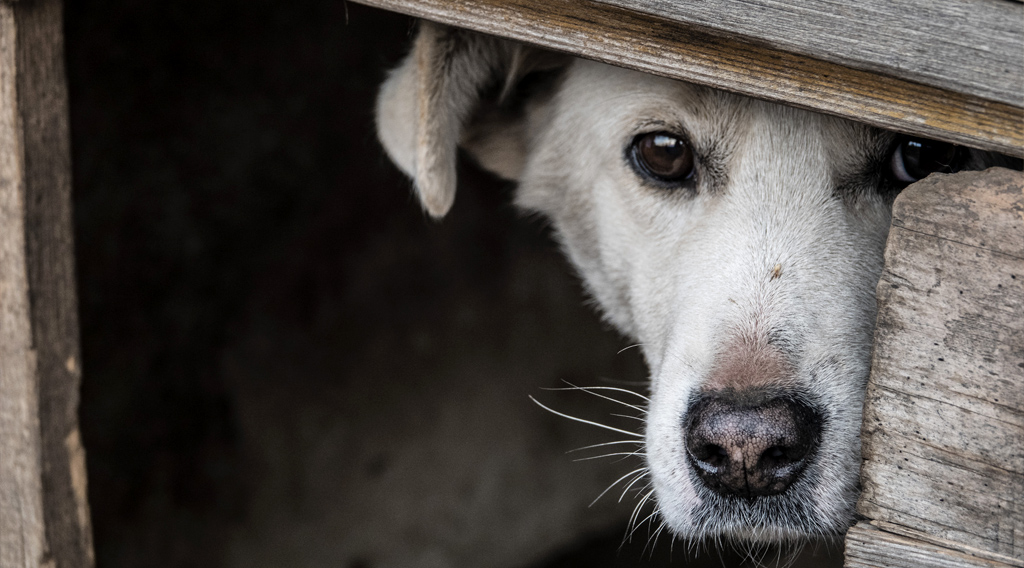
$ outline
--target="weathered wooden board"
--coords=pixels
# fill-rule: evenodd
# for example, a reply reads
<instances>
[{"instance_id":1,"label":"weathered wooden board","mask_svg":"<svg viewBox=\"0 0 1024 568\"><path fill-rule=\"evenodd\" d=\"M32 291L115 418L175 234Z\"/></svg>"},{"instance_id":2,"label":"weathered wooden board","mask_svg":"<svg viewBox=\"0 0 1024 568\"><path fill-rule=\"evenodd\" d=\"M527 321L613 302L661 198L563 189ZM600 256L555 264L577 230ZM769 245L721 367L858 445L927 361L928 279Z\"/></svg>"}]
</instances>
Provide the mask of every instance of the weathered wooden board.
<instances>
[{"instance_id":1,"label":"weathered wooden board","mask_svg":"<svg viewBox=\"0 0 1024 568\"><path fill-rule=\"evenodd\" d=\"M1024 155L1024 109L1019 98L1014 105L955 90L954 82L934 87L902 78L903 70L891 65L889 74L860 70L766 45L709 32L701 26L599 2L583 0L357 0L362 3L528 43L650 73L688 81L839 116L893 130L1020 156Z\"/></svg>"},{"instance_id":2,"label":"weathered wooden board","mask_svg":"<svg viewBox=\"0 0 1024 568\"><path fill-rule=\"evenodd\" d=\"M987 171L932 176L908 188L896 201L886 253L886 266L878 287L879 306L872 371L866 395L863 440L862 492L857 511L866 517L939 539L973 547L1012 565L1024 565L1024 273L1024 173L994 167ZM848 557L848 566L858 565Z\"/></svg>"},{"instance_id":3,"label":"weathered wooden board","mask_svg":"<svg viewBox=\"0 0 1024 568\"><path fill-rule=\"evenodd\" d=\"M38 402L35 360L31 346L27 267L25 262L23 162L18 111L16 103L16 22L12 6L0 3L0 566L35 566L45 550L38 419Z\"/></svg>"},{"instance_id":4,"label":"weathered wooden board","mask_svg":"<svg viewBox=\"0 0 1024 568\"><path fill-rule=\"evenodd\" d=\"M62 6L60 0L36 0L14 4L0 2L0 566L84 567L93 565L91 532L86 492L85 460L78 429L77 411L80 376L76 290L74 276L67 94L63 67Z\"/></svg>"},{"instance_id":5,"label":"weathered wooden board","mask_svg":"<svg viewBox=\"0 0 1024 568\"><path fill-rule=\"evenodd\" d=\"M977 555L882 530L865 522L860 522L848 531L846 539L846 568L1005 568L1018 565L1008 563L981 554Z\"/></svg>"},{"instance_id":6,"label":"weathered wooden board","mask_svg":"<svg viewBox=\"0 0 1024 568\"><path fill-rule=\"evenodd\" d=\"M701 2L681 2L670 0L598 0L603 3L672 20L857 69L863 69L1019 106L1024 102L1024 5L1006 0L861 0L854 2L839 0L708 0Z\"/></svg>"}]
</instances>

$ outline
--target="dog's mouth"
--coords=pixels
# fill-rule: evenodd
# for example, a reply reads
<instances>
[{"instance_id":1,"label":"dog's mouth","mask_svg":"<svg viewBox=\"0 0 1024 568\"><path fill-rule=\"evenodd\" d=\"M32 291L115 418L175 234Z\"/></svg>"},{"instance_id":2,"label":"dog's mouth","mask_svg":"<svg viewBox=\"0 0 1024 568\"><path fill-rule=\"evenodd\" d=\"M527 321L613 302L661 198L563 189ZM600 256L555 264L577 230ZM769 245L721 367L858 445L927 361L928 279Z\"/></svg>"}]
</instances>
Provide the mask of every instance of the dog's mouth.
<instances>
[{"instance_id":1,"label":"dog's mouth","mask_svg":"<svg viewBox=\"0 0 1024 568\"><path fill-rule=\"evenodd\" d=\"M651 436L560 413L534 400L539 406L561 417L616 432L623 438L591 447L605 454L582 459L640 457L647 463L621 476L596 499L609 495L622 501L632 494L636 500L626 533L646 532L656 536L667 533L690 540L723 539L747 543L799 543L811 538L841 536L853 511L851 492L844 489L837 495L827 494L839 484L823 463L836 457L821 448L829 420L807 396L791 390L763 389L756 391L717 391L692 397L684 419L678 423L673 455L661 462L650 449ZM580 390L633 410L648 429L649 398L632 391L607 387L577 387L569 384L568 390ZM835 502L838 495L840 507L822 507L822 502Z\"/></svg>"},{"instance_id":2,"label":"dog's mouth","mask_svg":"<svg viewBox=\"0 0 1024 568\"><path fill-rule=\"evenodd\" d=\"M813 503L812 489L818 480L805 473L798 482L784 491L773 495L747 496L724 495L700 484L700 479L693 479L700 502L690 510L690 524L695 530L682 532L694 537L728 538L746 542L779 542L805 539L814 536L827 536L839 534L843 528L828 526Z\"/></svg>"},{"instance_id":3,"label":"dog's mouth","mask_svg":"<svg viewBox=\"0 0 1024 568\"><path fill-rule=\"evenodd\" d=\"M805 393L793 390L765 389L734 390L722 389L692 394L681 419L648 424L648 458L661 514L675 535L689 539L720 538L746 542L775 543L841 535L852 515L855 488L840 471L848 456L838 455L832 450L838 440L829 440L832 425L826 412Z\"/></svg>"},{"instance_id":4,"label":"dog's mouth","mask_svg":"<svg viewBox=\"0 0 1024 568\"><path fill-rule=\"evenodd\" d=\"M767 543L803 542L811 538L828 538L841 536L847 527L853 504L852 499L843 510L831 512L822 509L818 489L822 481L820 465L812 460L804 469L800 476L784 490L770 494L737 494L723 491L706 483L695 467L690 466L687 473L694 497L689 503L682 522L672 518L672 513L662 507L660 511L676 536L688 539L729 540L742 543ZM674 498L671 490L661 490L655 494L659 501L671 502Z\"/></svg>"}]
</instances>

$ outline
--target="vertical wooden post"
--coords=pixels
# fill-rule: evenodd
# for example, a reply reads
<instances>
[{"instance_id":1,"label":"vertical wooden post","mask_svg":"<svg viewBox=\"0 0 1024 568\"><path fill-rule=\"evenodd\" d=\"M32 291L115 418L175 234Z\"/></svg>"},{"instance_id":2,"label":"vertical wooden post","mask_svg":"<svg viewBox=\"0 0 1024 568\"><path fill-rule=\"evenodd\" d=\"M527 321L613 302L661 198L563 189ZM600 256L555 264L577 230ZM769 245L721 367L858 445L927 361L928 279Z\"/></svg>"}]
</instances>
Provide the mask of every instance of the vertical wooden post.
<instances>
[{"instance_id":1,"label":"vertical wooden post","mask_svg":"<svg viewBox=\"0 0 1024 568\"><path fill-rule=\"evenodd\" d=\"M15 3L0 1L0 567L86 567L94 565L86 489L85 460L77 420L80 378L77 309L74 275L67 92L63 60L62 7L61 0L29 0Z\"/></svg>"},{"instance_id":2,"label":"vertical wooden post","mask_svg":"<svg viewBox=\"0 0 1024 568\"><path fill-rule=\"evenodd\" d=\"M32 348L24 235L24 169L19 117L16 101L16 25L13 6L0 3L0 566L36 566L43 557L45 545L40 464L38 405L38 390L34 352Z\"/></svg>"},{"instance_id":3,"label":"vertical wooden post","mask_svg":"<svg viewBox=\"0 0 1024 568\"><path fill-rule=\"evenodd\" d=\"M984 171L930 177L906 189L896 200L886 254L886 264L878 289L879 308L872 369L866 396L863 435L862 493L857 511L869 520L852 527L847 536L846 563L847 568L951 566L1024 567L1024 173L998 168Z\"/></svg>"}]
</instances>

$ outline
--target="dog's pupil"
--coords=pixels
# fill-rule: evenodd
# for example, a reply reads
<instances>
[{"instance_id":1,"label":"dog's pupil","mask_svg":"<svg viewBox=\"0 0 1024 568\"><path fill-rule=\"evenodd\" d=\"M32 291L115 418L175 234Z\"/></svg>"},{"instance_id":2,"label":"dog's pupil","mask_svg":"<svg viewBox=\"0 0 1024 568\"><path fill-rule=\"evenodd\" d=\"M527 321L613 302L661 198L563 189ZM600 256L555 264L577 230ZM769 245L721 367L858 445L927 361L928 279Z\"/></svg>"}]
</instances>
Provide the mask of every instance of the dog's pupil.
<instances>
[{"instance_id":1,"label":"dog's pupil","mask_svg":"<svg viewBox=\"0 0 1024 568\"><path fill-rule=\"evenodd\" d=\"M645 135L640 138L637 144L638 156L647 170L656 177L666 181L685 179L693 172L693 152L681 138L668 133L659 132Z\"/></svg>"},{"instance_id":2,"label":"dog's pupil","mask_svg":"<svg viewBox=\"0 0 1024 568\"><path fill-rule=\"evenodd\" d=\"M910 139L904 142L903 154L906 171L912 176L918 179L925 177L930 173L950 170L955 156L955 146L946 143L917 139Z\"/></svg>"},{"instance_id":3,"label":"dog's pupil","mask_svg":"<svg viewBox=\"0 0 1024 568\"><path fill-rule=\"evenodd\" d=\"M934 172L950 173L957 170L958 147L952 144L924 139L908 137L899 142L896 146L891 159L892 178L901 187L925 177Z\"/></svg>"}]
</instances>

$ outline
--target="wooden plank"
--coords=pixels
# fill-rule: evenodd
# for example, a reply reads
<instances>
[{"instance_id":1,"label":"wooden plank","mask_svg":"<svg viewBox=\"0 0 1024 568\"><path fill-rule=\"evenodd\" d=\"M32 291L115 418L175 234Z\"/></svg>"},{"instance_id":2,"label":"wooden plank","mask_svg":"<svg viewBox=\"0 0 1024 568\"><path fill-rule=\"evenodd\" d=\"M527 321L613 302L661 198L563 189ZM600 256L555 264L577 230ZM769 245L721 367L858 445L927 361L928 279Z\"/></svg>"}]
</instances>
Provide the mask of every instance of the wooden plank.
<instances>
[{"instance_id":1,"label":"wooden plank","mask_svg":"<svg viewBox=\"0 0 1024 568\"><path fill-rule=\"evenodd\" d=\"M781 50L804 55L858 69L862 69L1018 106L1024 101L1024 5L1004 0L861 0L857 2L838 0L712 0L684 3L671 0L599 0L604 3L759 43Z\"/></svg>"},{"instance_id":2,"label":"wooden plank","mask_svg":"<svg viewBox=\"0 0 1024 568\"><path fill-rule=\"evenodd\" d=\"M588 0L358 0L363 3L609 63L856 120L888 129L1024 157L1024 107L990 100L974 95L857 69L763 45L712 34L697 26Z\"/></svg>"},{"instance_id":3,"label":"wooden plank","mask_svg":"<svg viewBox=\"0 0 1024 568\"><path fill-rule=\"evenodd\" d=\"M879 305L872 370L866 395L863 437L862 491L857 511L866 517L930 537L967 545L1015 565L1024 565L1024 273L1024 173L996 168L981 172L935 175L907 188L896 201L886 253L886 264L877 292Z\"/></svg>"},{"instance_id":4,"label":"wooden plank","mask_svg":"<svg viewBox=\"0 0 1024 568\"><path fill-rule=\"evenodd\" d=\"M845 568L998 568L1008 568L1016 565L1003 562L984 555L973 555L961 550L952 549L882 530L865 522L860 522L848 531L845 546Z\"/></svg>"},{"instance_id":5,"label":"wooden plank","mask_svg":"<svg viewBox=\"0 0 1024 568\"><path fill-rule=\"evenodd\" d=\"M86 486L85 460L78 428L77 411L80 380L77 310L74 276L67 92L63 66L62 5L60 0L39 0L0 5L3 29L0 38L0 94L0 125L0 322L0 456L0 546L0 566L88 567L94 564ZM4 468L15 468L18 475L8 475ZM19 457L8 462L7 455Z\"/></svg>"},{"instance_id":6,"label":"wooden plank","mask_svg":"<svg viewBox=\"0 0 1024 568\"><path fill-rule=\"evenodd\" d=\"M17 64L16 33L17 29L14 8L0 3L0 567L37 566L46 550L40 465L41 457L39 434L37 385L34 354L31 344L27 266L25 262L23 160L17 103L16 74Z\"/></svg>"},{"instance_id":7,"label":"wooden plank","mask_svg":"<svg viewBox=\"0 0 1024 568\"><path fill-rule=\"evenodd\" d=\"M81 376L71 197L70 134L68 120L68 98L64 65L62 0L35 0L17 4L19 73L18 78L19 106L23 123L26 251L32 315L33 343L37 358L45 520L50 556L60 568L85 567L94 565L91 525L86 490L85 456L78 427L78 411Z\"/></svg>"}]
</instances>

